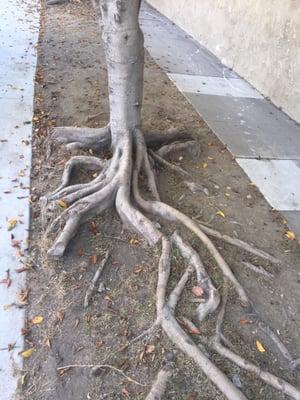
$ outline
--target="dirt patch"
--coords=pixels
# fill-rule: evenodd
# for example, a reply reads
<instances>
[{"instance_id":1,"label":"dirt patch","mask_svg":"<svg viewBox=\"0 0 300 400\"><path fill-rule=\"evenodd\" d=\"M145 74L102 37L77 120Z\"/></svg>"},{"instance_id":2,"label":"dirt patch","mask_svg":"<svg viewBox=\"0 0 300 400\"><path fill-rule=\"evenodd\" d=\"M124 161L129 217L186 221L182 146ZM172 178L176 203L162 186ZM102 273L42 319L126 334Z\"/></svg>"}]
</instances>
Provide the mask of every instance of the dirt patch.
<instances>
[{"instance_id":1,"label":"dirt patch","mask_svg":"<svg viewBox=\"0 0 300 400\"><path fill-rule=\"evenodd\" d=\"M126 347L127 341L150 326L155 318L155 296L159 251L148 247L141 240L123 229L115 211L110 211L83 223L62 261L55 262L47 260L46 251L53 238L44 236L44 227L38 199L56 188L60 181L63 165L71 155L63 149L57 149L47 158L47 129L52 126L103 126L108 120L108 109L105 62L99 31L89 2L74 1L68 4L50 7L43 11L39 48L34 125L32 184L31 256L37 267L28 272L29 302L27 309L27 319L40 315L44 317L43 323L32 326L26 338L30 347L34 344L36 351L25 363L25 381L22 399L65 400L143 398L155 376L164 359L164 355L172 346L166 337L158 332L147 342ZM191 194L181 179L164 170L157 171L159 187L163 200L192 216L207 222L220 231L240 238L261 248L280 258L284 263L279 266L271 265L221 242L216 243L266 322L276 329L295 358L300 356L298 333L300 328L299 313L299 243L285 239L286 226L280 215L269 206L236 163L229 152L218 140L152 59L146 55L143 115L144 132L157 131L163 133L167 128L176 127L196 136L199 146L191 153L175 154L172 160L187 170L194 181L206 188L206 193ZM242 325L239 320L252 318L243 311L232 291L224 331L238 353L295 384L296 378L267 336L254 325ZM179 354L174 375L169 384L166 399L186 399L194 392L196 399L220 399L224 398L189 359ZM286 397L212 353L212 359L234 380L240 379L243 392L251 399L282 399ZM105 292L95 294L88 309L82 309L86 290L106 250L110 251L111 257L105 268L103 277ZM105 369L98 377L91 376L90 368L74 368L58 373L57 368L70 364L111 364L143 385L133 384L117 372ZM192 245L199 251L217 287L221 285L222 277L212 259L195 238L182 232ZM192 301L191 287L196 283L191 281L188 285L176 314L195 320L195 305ZM271 279L258 275L242 266L242 260L262 266L275 276ZM172 261L172 285L182 275L182 261L175 252ZM203 334L210 332L215 318L211 318L199 328ZM259 339L267 350L260 354L254 344ZM146 344L154 345L154 351L145 354ZM79 179L91 179L90 175L79 172ZM218 215L221 210L225 216Z\"/></svg>"}]
</instances>

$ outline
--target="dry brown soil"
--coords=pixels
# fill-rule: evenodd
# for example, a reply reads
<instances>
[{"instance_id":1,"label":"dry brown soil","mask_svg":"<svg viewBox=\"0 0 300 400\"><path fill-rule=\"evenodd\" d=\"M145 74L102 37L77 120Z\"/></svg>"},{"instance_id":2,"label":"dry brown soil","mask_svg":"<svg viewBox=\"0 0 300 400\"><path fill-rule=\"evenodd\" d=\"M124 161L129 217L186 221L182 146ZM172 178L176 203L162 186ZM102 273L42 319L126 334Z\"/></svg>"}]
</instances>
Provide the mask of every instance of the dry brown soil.
<instances>
[{"instance_id":1,"label":"dry brown soil","mask_svg":"<svg viewBox=\"0 0 300 400\"><path fill-rule=\"evenodd\" d=\"M44 316L43 323L36 325L28 324L30 331L26 337L29 347L34 345L36 352L25 362L22 400L144 399L149 387L131 383L118 373L106 369L97 377L91 376L89 368L76 368L58 373L57 368L69 364L109 364L121 369L128 375L144 385L150 385L163 361L165 352L174 347L162 333L158 332L147 342L125 347L128 340L150 326L155 317L155 292L157 276L158 249L149 248L140 238L137 244L131 240L135 235L123 229L115 210L110 210L100 216L94 215L83 223L62 260L54 262L47 259L46 250L54 237L45 237L40 206L39 197L53 191L59 183L64 163L72 155L64 149L57 149L47 158L47 135L51 126L103 126L108 120L108 106L106 84L106 70L99 30L94 18L89 1L73 1L67 4L45 8L42 13L37 72L33 148L31 236L31 256L36 266L28 272L29 302L27 309L27 319L37 316ZM286 226L280 215L269 206L224 147L150 57L146 55L143 115L144 132L158 131L163 134L166 129L176 127L196 136L198 147L193 154L175 154L172 160L186 169L195 181L208 189L209 195L202 193L193 194L185 186L182 179L163 169L157 169L159 188L164 201L195 217L207 222L220 231L249 242L280 258L283 265L274 266L221 242L216 243L266 322L276 329L292 354L300 358L299 339L299 285L299 244L285 237ZM240 306L232 290L224 330L237 352L265 368L296 384L297 380L269 338L253 324L241 325L240 319L252 320ZM220 399L224 398L189 359L179 353L173 378L169 383L165 399ZM211 358L233 379L240 380L242 389L249 399L279 400L286 397L212 353ZM111 251L111 258L104 271L103 280L106 289L105 293L95 293L88 309L82 308L85 292L106 250ZM222 277L214 262L196 238L183 231L184 235L200 253L216 285L222 286ZM185 316L195 321L195 305L191 289L195 282L190 281L177 311L178 317ZM174 251L172 262L171 286L182 274L183 262ZM254 273L243 266L241 261L248 261L261 266L275 275L272 279ZM204 335L210 332L216 318L212 317L199 328ZM267 352L261 353L256 349L255 340L260 340ZM91 175L80 171L76 180L91 179ZM145 345L155 345L154 352L145 355ZM220 210L225 214L225 218L216 214ZM176 228L164 226L171 231Z\"/></svg>"}]
</instances>

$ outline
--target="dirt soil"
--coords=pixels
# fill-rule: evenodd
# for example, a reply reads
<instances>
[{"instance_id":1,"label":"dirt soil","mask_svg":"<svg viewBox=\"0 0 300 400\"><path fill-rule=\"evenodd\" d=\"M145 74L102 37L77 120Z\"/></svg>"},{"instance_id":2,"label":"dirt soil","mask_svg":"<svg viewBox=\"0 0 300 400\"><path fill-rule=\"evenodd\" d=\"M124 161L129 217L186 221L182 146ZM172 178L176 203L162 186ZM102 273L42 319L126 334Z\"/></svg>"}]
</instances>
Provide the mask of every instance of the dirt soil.
<instances>
[{"instance_id":1,"label":"dirt soil","mask_svg":"<svg viewBox=\"0 0 300 400\"><path fill-rule=\"evenodd\" d=\"M75 0L70 3L49 7L43 10L38 54L33 145L31 239L31 258L35 267L28 272L27 283L30 290L27 309L28 331L26 337L28 347L35 347L34 354L25 361L21 399L26 400L143 399L164 359L164 354L175 346L159 331L147 341L127 347L128 341L150 326L155 318L155 296L159 251L149 247L137 236L125 230L113 209L100 216L95 215L83 222L77 235L72 241L65 256L59 261L47 260L46 251L54 237L45 237L45 228L40 207L39 198L55 189L60 181L64 164L72 154L61 148L55 148L51 155L47 156L47 138L50 126L81 126L100 127L108 122L107 76L99 29L88 1ZM299 242L285 238L287 228L281 216L269 206L229 153L167 77L147 53L146 57L143 120L144 132L157 131L163 133L173 126L196 136L198 145L192 153L177 154L171 159L191 173L191 180L200 184L207 189L206 193L191 193L182 180L165 169L157 169L158 183L163 201L179 208L190 216L206 222L222 232L249 242L281 259L282 265L272 265L219 241L214 241L249 295L260 314L278 333L295 358L300 357L299 340L300 323L299 314L299 293L300 281ZM239 321L252 319L240 306L235 294L231 290L224 331L238 353L295 384L297 378L268 337L254 324L244 324ZM192 361L179 353L173 378L169 383L165 399L220 399L224 398ZM211 354L212 360L240 386L249 399L277 400L287 398L215 354ZM85 293L106 250L112 254L103 274L104 292L94 294L90 306L84 310L83 305ZM209 255L196 238L183 231L182 233L199 252L217 287L222 285L222 276ZM74 368L58 372L57 368L71 364L85 365L108 364L123 370L125 374L142 384L137 386L115 371L106 369L97 377L91 375L90 368ZM196 322L192 288L195 283L193 279L187 286L177 312L178 317L185 316ZM172 261L172 286L183 272L183 261L174 253ZM241 261L247 261L264 268L275 276L271 278L256 273L244 267ZM200 327L202 335L210 332L216 317L212 317ZM91 174L79 170L78 180L91 179ZM28 322L35 316L43 316L44 320L39 325ZM266 351L261 354L256 347L256 339L262 343ZM192 335L197 343L199 335ZM218 215L221 210L225 216Z\"/></svg>"}]
</instances>

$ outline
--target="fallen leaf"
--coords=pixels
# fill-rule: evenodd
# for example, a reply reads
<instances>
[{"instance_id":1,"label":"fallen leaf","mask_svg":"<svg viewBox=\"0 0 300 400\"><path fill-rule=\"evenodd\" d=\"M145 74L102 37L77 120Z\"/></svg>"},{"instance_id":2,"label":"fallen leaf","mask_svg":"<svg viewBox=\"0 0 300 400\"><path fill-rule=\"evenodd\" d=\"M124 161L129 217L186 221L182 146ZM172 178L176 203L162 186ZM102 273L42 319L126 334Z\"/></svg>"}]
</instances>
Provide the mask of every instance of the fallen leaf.
<instances>
[{"instance_id":1,"label":"fallen leaf","mask_svg":"<svg viewBox=\"0 0 300 400\"><path fill-rule=\"evenodd\" d=\"M90 263L94 265L97 263L98 256L95 254L91 256L90 259Z\"/></svg>"},{"instance_id":2,"label":"fallen leaf","mask_svg":"<svg viewBox=\"0 0 300 400\"><path fill-rule=\"evenodd\" d=\"M65 312L62 310L58 310L60 311L57 311L56 315L59 322L62 322L63 321L65 316Z\"/></svg>"},{"instance_id":3,"label":"fallen leaf","mask_svg":"<svg viewBox=\"0 0 300 400\"><path fill-rule=\"evenodd\" d=\"M44 345L50 349L51 349L52 346L50 338L46 337L44 341Z\"/></svg>"},{"instance_id":4,"label":"fallen leaf","mask_svg":"<svg viewBox=\"0 0 300 400\"><path fill-rule=\"evenodd\" d=\"M92 221L90 224L90 229L92 232L92 233L96 235L98 232L97 225L95 221Z\"/></svg>"},{"instance_id":5,"label":"fallen leaf","mask_svg":"<svg viewBox=\"0 0 300 400\"><path fill-rule=\"evenodd\" d=\"M264 353L266 351L262 344L259 340L256 340L256 346L259 352Z\"/></svg>"},{"instance_id":6,"label":"fallen leaf","mask_svg":"<svg viewBox=\"0 0 300 400\"><path fill-rule=\"evenodd\" d=\"M24 327L21 329L21 335L23 336L27 336L30 332L31 331L30 328Z\"/></svg>"},{"instance_id":7,"label":"fallen leaf","mask_svg":"<svg viewBox=\"0 0 300 400\"><path fill-rule=\"evenodd\" d=\"M294 240L295 238L295 233L291 231L287 231L285 234L286 237L290 240Z\"/></svg>"},{"instance_id":8,"label":"fallen leaf","mask_svg":"<svg viewBox=\"0 0 300 400\"><path fill-rule=\"evenodd\" d=\"M35 350L35 348L33 347L31 348L30 348L19 353L18 353L21 357L26 358L27 358L31 357L33 353Z\"/></svg>"},{"instance_id":9,"label":"fallen leaf","mask_svg":"<svg viewBox=\"0 0 300 400\"><path fill-rule=\"evenodd\" d=\"M199 398L197 393L195 392L193 392L187 395L189 396L185 399L188 400L198 400L198 398Z\"/></svg>"},{"instance_id":10,"label":"fallen leaf","mask_svg":"<svg viewBox=\"0 0 300 400\"><path fill-rule=\"evenodd\" d=\"M68 367L67 367L65 368L59 369L59 375L62 376L68 371L72 368Z\"/></svg>"},{"instance_id":11,"label":"fallen leaf","mask_svg":"<svg viewBox=\"0 0 300 400\"><path fill-rule=\"evenodd\" d=\"M20 240L12 239L11 242L12 247L15 247L20 248L22 241L23 240Z\"/></svg>"},{"instance_id":12,"label":"fallen leaf","mask_svg":"<svg viewBox=\"0 0 300 400\"><path fill-rule=\"evenodd\" d=\"M28 303L28 298L30 291L30 289L25 289L27 290L22 290L18 293L17 297L19 302L23 305L27 305Z\"/></svg>"},{"instance_id":13,"label":"fallen leaf","mask_svg":"<svg viewBox=\"0 0 300 400\"><path fill-rule=\"evenodd\" d=\"M1 280L0 279L0 284L6 284L6 287L9 288L12 282L12 281L10 277L10 273L9 268L6 272L6 278L5 278Z\"/></svg>"},{"instance_id":14,"label":"fallen leaf","mask_svg":"<svg viewBox=\"0 0 300 400\"><path fill-rule=\"evenodd\" d=\"M10 351L14 349L16 344L16 342L12 342L14 343L9 343L7 347L7 350Z\"/></svg>"},{"instance_id":15,"label":"fallen leaf","mask_svg":"<svg viewBox=\"0 0 300 400\"><path fill-rule=\"evenodd\" d=\"M204 293L203 289L199 286L195 286L192 288L192 292L194 296L198 297L202 297Z\"/></svg>"},{"instance_id":16,"label":"fallen leaf","mask_svg":"<svg viewBox=\"0 0 300 400\"><path fill-rule=\"evenodd\" d=\"M136 274L138 274L142 272L143 268L140 266L136 266L135 268L134 266L133 272Z\"/></svg>"},{"instance_id":17,"label":"fallen leaf","mask_svg":"<svg viewBox=\"0 0 300 400\"><path fill-rule=\"evenodd\" d=\"M74 328L77 328L80 322L79 318L78 317L75 321Z\"/></svg>"},{"instance_id":18,"label":"fallen leaf","mask_svg":"<svg viewBox=\"0 0 300 400\"><path fill-rule=\"evenodd\" d=\"M220 216L224 218L225 218L225 215L223 211L220 210L216 212L216 215Z\"/></svg>"},{"instance_id":19,"label":"fallen leaf","mask_svg":"<svg viewBox=\"0 0 300 400\"><path fill-rule=\"evenodd\" d=\"M122 389L122 395L123 395L128 398L130 397L130 393L125 387L123 388Z\"/></svg>"},{"instance_id":20,"label":"fallen leaf","mask_svg":"<svg viewBox=\"0 0 300 400\"><path fill-rule=\"evenodd\" d=\"M66 201L62 199L61 199L57 201L57 205L62 208L64 209L68 208L68 205Z\"/></svg>"},{"instance_id":21,"label":"fallen leaf","mask_svg":"<svg viewBox=\"0 0 300 400\"><path fill-rule=\"evenodd\" d=\"M130 240L130 244L133 245L139 245L139 240L135 239L136 238L131 238Z\"/></svg>"},{"instance_id":22,"label":"fallen leaf","mask_svg":"<svg viewBox=\"0 0 300 400\"><path fill-rule=\"evenodd\" d=\"M252 323L253 322L247 319L242 319L239 321L241 325L247 325Z\"/></svg>"},{"instance_id":23,"label":"fallen leaf","mask_svg":"<svg viewBox=\"0 0 300 400\"><path fill-rule=\"evenodd\" d=\"M7 226L7 230L9 231L13 229L14 229L17 224L17 220L15 218L11 218L13 219L8 220Z\"/></svg>"},{"instance_id":24,"label":"fallen leaf","mask_svg":"<svg viewBox=\"0 0 300 400\"><path fill-rule=\"evenodd\" d=\"M77 253L79 257L80 257L84 256L85 252L84 254L84 250L85 249L81 248L77 251L79 252Z\"/></svg>"},{"instance_id":25,"label":"fallen leaf","mask_svg":"<svg viewBox=\"0 0 300 400\"><path fill-rule=\"evenodd\" d=\"M208 164L207 163L203 163L202 167L205 169L206 167L207 169Z\"/></svg>"},{"instance_id":26,"label":"fallen leaf","mask_svg":"<svg viewBox=\"0 0 300 400\"><path fill-rule=\"evenodd\" d=\"M103 346L105 342L101 340L97 340L95 344L96 348L99 349Z\"/></svg>"},{"instance_id":27,"label":"fallen leaf","mask_svg":"<svg viewBox=\"0 0 300 400\"><path fill-rule=\"evenodd\" d=\"M155 350L155 346L153 345L147 345L145 348L145 352L146 354L150 354L154 352Z\"/></svg>"},{"instance_id":28,"label":"fallen leaf","mask_svg":"<svg viewBox=\"0 0 300 400\"><path fill-rule=\"evenodd\" d=\"M29 270L31 268L26 267L22 267L14 270L18 273L21 273Z\"/></svg>"},{"instance_id":29,"label":"fallen leaf","mask_svg":"<svg viewBox=\"0 0 300 400\"><path fill-rule=\"evenodd\" d=\"M29 321L33 324L40 324L44 319L44 317L42 316L37 316L33 318Z\"/></svg>"}]
</instances>

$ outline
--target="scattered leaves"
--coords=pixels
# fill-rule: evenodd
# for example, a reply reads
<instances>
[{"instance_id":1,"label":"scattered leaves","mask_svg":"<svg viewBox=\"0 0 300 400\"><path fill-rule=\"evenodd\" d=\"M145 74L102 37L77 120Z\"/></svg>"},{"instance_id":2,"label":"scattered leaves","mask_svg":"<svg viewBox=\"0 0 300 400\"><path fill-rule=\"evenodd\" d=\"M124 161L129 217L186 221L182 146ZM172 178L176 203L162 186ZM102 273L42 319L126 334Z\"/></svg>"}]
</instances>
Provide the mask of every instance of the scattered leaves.
<instances>
[{"instance_id":1,"label":"scattered leaves","mask_svg":"<svg viewBox=\"0 0 300 400\"><path fill-rule=\"evenodd\" d=\"M30 348L19 353L18 353L21 357L26 358L27 358L31 357L33 353L36 350L34 349L36 348L32 347Z\"/></svg>"},{"instance_id":2,"label":"scattered leaves","mask_svg":"<svg viewBox=\"0 0 300 400\"><path fill-rule=\"evenodd\" d=\"M7 226L7 230L10 231L16 227L17 223L17 219L13 218L9 220L8 219Z\"/></svg>"},{"instance_id":3,"label":"scattered leaves","mask_svg":"<svg viewBox=\"0 0 300 400\"><path fill-rule=\"evenodd\" d=\"M256 346L259 352L264 353L266 351L262 344L259 340L256 340Z\"/></svg>"},{"instance_id":4,"label":"scattered leaves","mask_svg":"<svg viewBox=\"0 0 300 400\"><path fill-rule=\"evenodd\" d=\"M291 231L287 231L285 234L286 237L290 240L294 240L295 238L295 233Z\"/></svg>"},{"instance_id":5,"label":"scattered leaves","mask_svg":"<svg viewBox=\"0 0 300 400\"><path fill-rule=\"evenodd\" d=\"M216 215L221 216L219 217L225 218L225 213L223 211L219 210L216 212Z\"/></svg>"},{"instance_id":6,"label":"scattered leaves","mask_svg":"<svg viewBox=\"0 0 300 400\"><path fill-rule=\"evenodd\" d=\"M29 321L33 324L39 324L43 322L44 318L43 316L36 316Z\"/></svg>"},{"instance_id":7,"label":"scattered leaves","mask_svg":"<svg viewBox=\"0 0 300 400\"><path fill-rule=\"evenodd\" d=\"M192 292L195 297L202 297L204 293L203 289L199 286L195 286L192 288Z\"/></svg>"}]
</instances>

